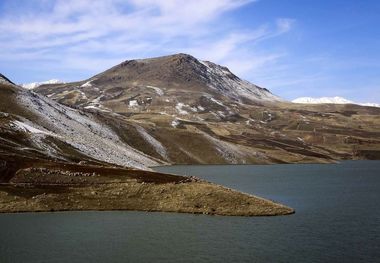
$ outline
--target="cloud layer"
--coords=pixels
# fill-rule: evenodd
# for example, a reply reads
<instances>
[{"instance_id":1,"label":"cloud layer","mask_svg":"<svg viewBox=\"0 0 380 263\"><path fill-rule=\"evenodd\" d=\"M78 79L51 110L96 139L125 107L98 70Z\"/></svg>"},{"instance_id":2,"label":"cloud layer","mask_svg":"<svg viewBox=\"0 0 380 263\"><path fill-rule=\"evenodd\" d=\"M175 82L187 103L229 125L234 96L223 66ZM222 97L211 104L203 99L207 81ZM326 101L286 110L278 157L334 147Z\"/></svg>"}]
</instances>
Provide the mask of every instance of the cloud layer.
<instances>
[{"instance_id":1,"label":"cloud layer","mask_svg":"<svg viewBox=\"0 0 380 263\"><path fill-rule=\"evenodd\" d=\"M232 19L228 19L228 13L254 3L254 0L210 0L206 1L172 0L104 0L100 1L82 0L35 0L25 1L25 5L15 6L15 1L6 2L3 8L3 14L0 19L0 55L3 65L11 65L21 61L24 72L32 72L28 80L17 81L35 81L57 77L62 77L69 81L94 74L126 59L155 56L180 52L190 53L197 57L226 65L239 74L247 76L259 68L274 62L283 56L284 52L264 52L255 47L260 43L279 36L289 31L294 23L291 19L282 18L253 27L243 28Z\"/></svg>"}]
</instances>

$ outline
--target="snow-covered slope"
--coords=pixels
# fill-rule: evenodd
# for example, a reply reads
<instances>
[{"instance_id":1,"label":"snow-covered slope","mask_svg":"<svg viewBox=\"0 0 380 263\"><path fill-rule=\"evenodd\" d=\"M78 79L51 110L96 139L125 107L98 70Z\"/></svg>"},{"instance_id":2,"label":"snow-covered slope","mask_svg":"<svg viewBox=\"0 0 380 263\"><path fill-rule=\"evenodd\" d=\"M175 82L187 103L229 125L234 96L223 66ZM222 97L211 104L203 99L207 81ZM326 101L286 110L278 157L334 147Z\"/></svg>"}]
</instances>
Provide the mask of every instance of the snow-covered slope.
<instances>
[{"instance_id":1,"label":"snow-covered slope","mask_svg":"<svg viewBox=\"0 0 380 263\"><path fill-rule=\"evenodd\" d=\"M49 84L59 84L66 83L57 79L51 79L51 80L40 82L35 82L31 83L21 84L19 85L26 89L33 89L38 87L42 85Z\"/></svg>"},{"instance_id":2,"label":"snow-covered slope","mask_svg":"<svg viewBox=\"0 0 380 263\"><path fill-rule=\"evenodd\" d=\"M360 103L361 106L375 107L379 107L380 109L380 104L374 103Z\"/></svg>"},{"instance_id":3,"label":"snow-covered slope","mask_svg":"<svg viewBox=\"0 0 380 263\"><path fill-rule=\"evenodd\" d=\"M36 93L13 84L5 77L0 74L0 88L1 92L0 101L0 124L1 142L9 154L15 153L27 156L42 156L49 159L62 160L74 160L79 158L83 160L94 160L130 167L149 170L149 166L158 165L163 162L151 157L132 147L122 140L112 127L101 121L96 115L68 107Z\"/></svg>"},{"instance_id":4,"label":"snow-covered slope","mask_svg":"<svg viewBox=\"0 0 380 263\"><path fill-rule=\"evenodd\" d=\"M380 104L372 103L359 103L351 101L341 97L323 97L319 98L305 97L300 97L302 98L298 98L292 101L293 103L310 104L355 104L363 106L378 107L380 107Z\"/></svg>"},{"instance_id":5,"label":"snow-covered slope","mask_svg":"<svg viewBox=\"0 0 380 263\"><path fill-rule=\"evenodd\" d=\"M264 88L259 87L247 81L241 79L235 75L227 68L208 61L198 61L207 67L207 71L206 76L209 81L209 86L221 92L225 96L239 100L240 96L254 101L258 100L271 101L281 101L282 99L274 95L268 90Z\"/></svg>"},{"instance_id":6,"label":"snow-covered slope","mask_svg":"<svg viewBox=\"0 0 380 263\"><path fill-rule=\"evenodd\" d=\"M77 149L84 154L95 159L124 166L133 167L143 169L153 165L157 165L157 163L141 152L122 142L117 135L106 125L98 121L92 116L62 105L36 93L30 92L21 92L17 98L21 105L39 117L33 122L29 120L24 120L25 123L37 130L41 130L45 134L49 133Z\"/></svg>"},{"instance_id":7,"label":"snow-covered slope","mask_svg":"<svg viewBox=\"0 0 380 263\"><path fill-rule=\"evenodd\" d=\"M340 97L323 97L319 98L305 97L300 97L302 98L298 98L292 101L294 103L314 104L354 104L353 102L344 98Z\"/></svg>"}]
</instances>

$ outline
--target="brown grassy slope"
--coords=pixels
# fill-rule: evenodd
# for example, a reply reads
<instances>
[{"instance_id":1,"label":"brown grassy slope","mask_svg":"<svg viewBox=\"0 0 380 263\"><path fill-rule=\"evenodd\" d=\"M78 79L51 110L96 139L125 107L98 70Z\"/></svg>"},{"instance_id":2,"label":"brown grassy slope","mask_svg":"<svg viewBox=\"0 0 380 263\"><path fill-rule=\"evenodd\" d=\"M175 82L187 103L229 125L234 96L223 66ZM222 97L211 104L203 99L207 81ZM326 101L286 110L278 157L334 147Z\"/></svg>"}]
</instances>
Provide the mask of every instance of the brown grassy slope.
<instances>
[{"instance_id":1,"label":"brown grassy slope","mask_svg":"<svg viewBox=\"0 0 380 263\"><path fill-rule=\"evenodd\" d=\"M188 178L180 176L137 170L133 170L122 168L48 162L44 163L33 162L34 168L27 168L19 169L14 175L9 178L8 183L0 184L0 212L54 211L91 210L128 210L151 211L197 213L220 215L249 216L282 215L293 213L294 209L267 200L239 192L194 178Z\"/></svg>"},{"instance_id":2,"label":"brown grassy slope","mask_svg":"<svg viewBox=\"0 0 380 263\"><path fill-rule=\"evenodd\" d=\"M82 187L72 187L42 186L26 187L0 186L0 212L25 212L48 211L99 210L128 210L151 211L170 212L199 213L215 215L244 216L263 216L284 215L294 213L293 209L270 201L205 182L193 182L178 184L169 183L163 184L142 184L131 181L127 183L100 184Z\"/></svg>"}]
</instances>

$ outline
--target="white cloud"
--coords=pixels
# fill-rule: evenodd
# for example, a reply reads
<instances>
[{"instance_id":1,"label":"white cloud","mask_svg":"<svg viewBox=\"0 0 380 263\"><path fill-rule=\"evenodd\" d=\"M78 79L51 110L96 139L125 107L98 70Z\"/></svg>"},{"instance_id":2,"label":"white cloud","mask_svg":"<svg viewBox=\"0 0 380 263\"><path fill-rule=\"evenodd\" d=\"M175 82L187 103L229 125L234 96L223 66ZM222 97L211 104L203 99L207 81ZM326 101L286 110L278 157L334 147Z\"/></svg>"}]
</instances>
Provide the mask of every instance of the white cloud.
<instances>
[{"instance_id":1,"label":"white cloud","mask_svg":"<svg viewBox=\"0 0 380 263\"><path fill-rule=\"evenodd\" d=\"M202 22L206 22L217 17L217 16L222 14L223 12L231 10L242 6L246 4L255 1L249 0L237 0L233 1L229 0L208 0L200 1L178 0L132 0L131 2L137 7L144 9L150 9L159 8L162 20L167 23L196 24Z\"/></svg>"},{"instance_id":2,"label":"white cloud","mask_svg":"<svg viewBox=\"0 0 380 263\"><path fill-rule=\"evenodd\" d=\"M202 1L180 0L131 0L127 1L117 0L62 0L50 1L40 0L34 2L33 8L28 8L19 13L10 9L8 13L0 17L0 55L4 64L23 62L25 70L28 66L35 71L35 65L39 65L39 70L48 72L46 78L60 78L59 71L82 70L84 75L94 74L126 59L182 52L190 53L198 57L226 65L239 74L247 74L284 56L284 52L258 52L254 46L261 41L276 37L289 31L294 23L294 20L282 18L264 25L258 25L252 29L242 28L232 22L223 21L224 14L256 1L253 0L207 0Z\"/></svg>"},{"instance_id":3,"label":"white cloud","mask_svg":"<svg viewBox=\"0 0 380 263\"><path fill-rule=\"evenodd\" d=\"M284 18L279 18L276 23L277 23L279 33L283 33L287 32L291 29L295 22L295 20L294 19Z\"/></svg>"}]
</instances>

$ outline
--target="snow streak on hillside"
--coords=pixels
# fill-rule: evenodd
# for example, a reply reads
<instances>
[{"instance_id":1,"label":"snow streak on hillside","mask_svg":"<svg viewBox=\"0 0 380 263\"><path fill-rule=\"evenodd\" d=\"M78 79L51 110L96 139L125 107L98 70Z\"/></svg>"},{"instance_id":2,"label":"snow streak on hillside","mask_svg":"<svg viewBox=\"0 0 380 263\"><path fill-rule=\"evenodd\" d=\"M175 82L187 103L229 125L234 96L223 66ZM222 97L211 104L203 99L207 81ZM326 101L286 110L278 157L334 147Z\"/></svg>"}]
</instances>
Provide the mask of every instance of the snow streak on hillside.
<instances>
[{"instance_id":1,"label":"snow streak on hillside","mask_svg":"<svg viewBox=\"0 0 380 263\"><path fill-rule=\"evenodd\" d=\"M282 99L270 93L267 89L261 88L247 81L243 80L239 78L228 70L228 68L224 67L208 61L198 61L207 67L207 77L209 81L211 87L219 91L224 95L231 98L238 100L242 97L252 100L277 101L281 101Z\"/></svg>"},{"instance_id":2,"label":"snow streak on hillside","mask_svg":"<svg viewBox=\"0 0 380 263\"><path fill-rule=\"evenodd\" d=\"M95 117L68 107L62 105L36 93L28 91L19 92L18 99L21 106L35 115L37 119L29 120L25 119L20 122L14 122L18 129L22 129L31 133L32 141L35 134L42 135L50 135L72 146L82 153L95 159L124 166L145 169L149 166L159 165L158 163L147 156L143 153L122 142L117 135L109 127L95 119ZM39 140L38 143L48 145L39 145L40 148L49 149L48 143L44 143L44 140ZM54 156L54 152L49 153Z\"/></svg>"}]
</instances>

